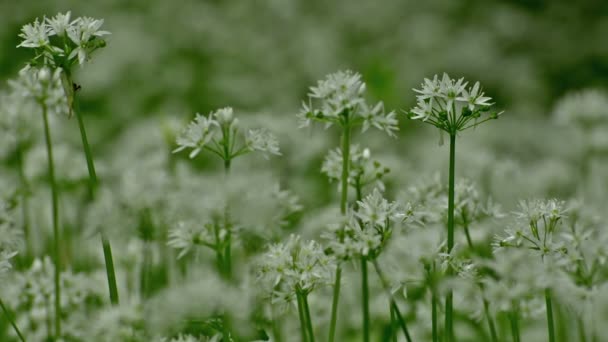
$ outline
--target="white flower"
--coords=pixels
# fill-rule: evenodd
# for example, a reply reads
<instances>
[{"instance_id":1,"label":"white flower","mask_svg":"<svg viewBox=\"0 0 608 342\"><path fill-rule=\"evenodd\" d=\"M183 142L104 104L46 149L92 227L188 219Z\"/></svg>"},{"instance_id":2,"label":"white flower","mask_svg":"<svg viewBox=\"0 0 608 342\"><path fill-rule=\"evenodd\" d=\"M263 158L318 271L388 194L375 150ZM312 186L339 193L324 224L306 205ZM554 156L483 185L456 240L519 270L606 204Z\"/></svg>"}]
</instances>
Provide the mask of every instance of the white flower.
<instances>
[{"instance_id":1,"label":"white flower","mask_svg":"<svg viewBox=\"0 0 608 342\"><path fill-rule=\"evenodd\" d=\"M412 109L408 113L411 119L418 120L432 124L438 128L451 134L471 128L491 119L495 119L503 113L491 113L484 118L481 116L487 113L492 105L490 97L486 97L482 91L479 82L476 82L473 87L467 88L467 83L463 78L456 80L452 79L445 73L440 81L436 74L432 80L425 78L419 89L413 89L417 94L417 105Z\"/></svg>"},{"instance_id":2,"label":"white flower","mask_svg":"<svg viewBox=\"0 0 608 342\"><path fill-rule=\"evenodd\" d=\"M71 12L69 11L64 14L59 13L54 17L50 18L46 18L46 22L49 27L49 35L64 36L69 28L77 21L72 22L70 21L71 17Z\"/></svg>"},{"instance_id":3,"label":"white flower","mask_svg":"<svg viewBox=\"0 0 608 342\"><path fill-rule=\"evenodd\" d=\"M224 108L218 109L213 115L218 123L222 126L226 126L231 127L237 124L238 120L234 118L233 111L234 110L230 107L226 107Z\"/></svg>"},{"instance_id":4,"label":"white flower","mask_svg":"<svg viewBox=\"0 0 608 342\"><path fill-rule=\"evenodd\" d=\"M382 178L390 171L389 169L376 160L372 159L369 149L362 149L355 144L350 146L350 173L348 176L348 182L351 186L363 188L371 184L375 184L378 188L383 188ZM332 181L339 181L341 178L343 161L341 148L337 148L329 151L325 158L321 168L321 172L326 174ZM338 186L338 190L341 191L341 186Z\"/></svg>"},{"instance_id":5,"label":"white flower","mask_svg":"<svg viewBox=\"0 0 608 342\"><path fill-rule=\"evenodd\" d=\"M45 20L40 21L37 17L34 22L30 24L27 24L22 27L22 31L19 35L23 40L17 47L35 48L46 47L49 43L49 27L45 24Z\"/></svg>"},{"instance_id":6,"label":"white flower","mask_svg":"<svg viewBox=\"0 0 608 342\"><path fill-rule=\"evenodd\" d=\"M303 102L302 109L297 115L301 127L306 127L313 121L323 122L327 128L334 124L352 126L362 125L362 132L373 126L385 132L390 136L394 136L394 131L398 130L396 116L394 112L385 113L383 102L370 106L363 97L367 86L362 82L360 74L347 70L327 75L325 79L318 81L317 85L310 88L308 103ZM314 101L317 106L313 106Z\"/></svg>"},{"instance_id":7,"label":"white flower","mask_svg":"<svg viewBox=\"0 0 608 342\"><path fill-rule=\"evenodd\" d=\"M209 229L208 225L192 222L179 222L175 227L171 229L169 233L167 245L180 251L177 257L179 259L186 255L196 246L206 246L211 248L215 248L214 242L214 238Z\"/></svg>"},{"instance_id":8,"label":"white flower","mask_svg":"<svg viewBox=\"0 0 608 342\"><path fill-rule=\"evenodd\" d=\"M279 148L278 139L277 141L276 137L267 130L262 128L263 129L252 129L248 130L245 138L246 140L246 144L251 151L257 151L261 152L265 154L268 153L276 155L281 155Z\"/></svg>"},{"instance_id":9,"label":"white flower","mask_svg":"<svg viewBox=\"0 0 608 342\"><path fill-rule=\"evenodd\" d=\"M179 152L185 149L189 148L193 149L189 155L189 158L193 158L200 153L200 152L207 144L213 140L218 133L216 128L220 128L218 122L212 119L210 114L208 118L197 113L195 119L178 135L177 140L178 148L173 151L175 153Z\"/></svg>"},{"instance_id":10,"label":"white flower","mask_svg":"<svg viewBox=\"0 0 608 342\"><path fill-rule=\"evenodd\" d=\"M20 71L19 76L16 80L9 80L9 84L16 93L25 98L34 100L39 104L44 104L50 112L58 114L68 114L67 101L61 79L62 70L58 69L52 70L45 66L39 69L27 66Z\"/></svg>"},{"instance_id":11,"label":"white flower","mask_svg":"<svg viewBox=\"0 0 608 342\"><path fill-rule=\"evenodd\" d=\"M355 214L362 222L387 229L390 223L399 221L404 219L405 215L400 210L399 204L395 202L389 202L385 199L377 188L361 201L358 202L359 209Z\"/></svg>"}]
</instances>

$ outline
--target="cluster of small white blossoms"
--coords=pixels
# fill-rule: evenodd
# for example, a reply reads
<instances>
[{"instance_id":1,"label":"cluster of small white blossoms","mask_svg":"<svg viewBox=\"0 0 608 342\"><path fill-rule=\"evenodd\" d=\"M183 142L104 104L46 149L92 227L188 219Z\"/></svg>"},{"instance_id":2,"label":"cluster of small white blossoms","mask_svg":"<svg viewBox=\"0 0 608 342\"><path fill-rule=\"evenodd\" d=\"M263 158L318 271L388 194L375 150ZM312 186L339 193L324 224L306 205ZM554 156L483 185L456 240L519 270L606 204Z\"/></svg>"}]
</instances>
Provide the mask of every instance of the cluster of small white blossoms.
<instances>
[{"instance_id":1,"label":"cluster of small white blossoms","mask_svg":"<svg viewBox=\"0 0 608 342\"><path fill-rule=\"evenodd\" d=\"M194 158L204 149L216 155L225 160L230 160L241 155L251 152L261 152L265 157L269 154L280 155L278 139L266 129L250 129L245 132L241 142L237 143L240 138L241 133L238 123L238 119L234 117L232 108L226 107L210 113L207 117L197 113L193 121L188 124L177 137L176 142L179 147L173 151L176 153L186 149L192 149L188 158Z\"/></svg>"},{"instance_id":2,"label":"cluster of small white blossoms","mask_svg":"<svg viewBox=\"0 0 608 342\"><path fill-rule=\"evenodd\" d=\"M463 226L467 226L487 218L500 218L504 216L499 205L493 202L491 198L484 200L480 194L476 184L471 179L463 178L457 181L455 185L455 193L454 216L456 224ZM446 217L447 215L447 195L444 201L445 203Z\"/></svg>"},{"instance_id":3,"label":"cluster of small white blossoms","mask_svg":"<svg viewBox=\"0 0 608 342\"><path fill-rule=\"evenodd\" d=\"M487 218L500 218L504 216L499 205L495 204L490 198L484 199L479 192L477 184L468 178L457 179L455 184L454 215L455 223L461 226L467 226ZM418 217L421 221L429 223L442 221L447 221L448 201L448 194L447 184L442 182L439 173L433 176L422 180L417 184L409 188L404 195L416 204Z\"/></svg>"},{"instance_id":4,"label":"cluster of small white blossoms","mask_svg":"<svg viewBox=\"0 0 608 342\"><path fill-rule=\"evenodd\" d=\"M322 236L328 240L328 249L337 259L346 260L362 256L372 259L377 258L390 238L395 226L404 222L414 214L410 205L404 207L396 202L390 202L383 197L380 191L376 188L373 192L357 203L358 210L350 214L342 224L329 225L329 231Z\"/></svg>"},{"instance_id":5,"label":"cluster of small white blossoms","mask_svg":"<svg viewBox=\"0 0 608 342\"><path fill-rule=\"evenodd\" d=\"M186 221L180 221L171 229L169 233L167 245L179 251L177 258L180 259L192 251L195 247L202 246L215 250L219 248L218 243L225 240L228 232L225 228L221 227L216 237L214 233L215 227L213 227L214 223L201 224L200 222Z\"/></svg>"},{"instance_id":6,"label":"cluster of small white blossoms","mask_svg":"<svg viewBox=\"0 0 608 342\"><path fill-rule=\"evenodd\" d=\"M371 107L363 97L367 86L362 82L360 74L347 70L328 75L324 80L318 81L317 86L310 87L309 99L308 103L304 102L302 110L297 114L301 127L307 127L314 121L322 123L329 127L335 124L345 127L350 127L362 125L362 132L373 126L393 137L398 129L398 123L395 112L386 113L382 101ZM314 106L318 103L318 107Z\"/></svg>"},{"instance_id":7,"label":"cluster of small white blossoms","mask_svg":"<svg viewBox=\"0 0 608 342\"><path fill-rule=\"evenodd\" d=\"M69 114L68 104L62 82L61 69L57 69L53 70L46 66L39 67L41 68L27 66L19 72L19 78L8 81L9 85L14 93L25 100L33 100L37 105L45 107L49 113L60 114Z\"/></svg>"},{"instance_id":8,"label":"cluster of small white blossoms","mask_svg":"<svg viewBox=\"0 0 608 342\"><path fill-rule=\"evenodd\" d=\"M515 248L523 248L535 251L541 256L557 254L558 255L564 253L565 249L563 244L560 240L558 234L558 229L565 216L566 211L564 202L554 199L549 200L528 200L520 201L518 205L518 210L514 214L516 220L514 226L506 230L506 236L498 236L493 244L496 250L512 247Z\"/></svg>"},{"instance_id":9,"label":"cluster of small white blossoms","mask_svg":"<svg viewBox=\"0 0 608 342\"><path fill-rule=\"evenodd\" d=\"M100 47L104 47L106 43L103 37L109 35L109 32L101 30L104 20L87 17L81 17L71 20L71 12L60 13L51 18L36 19L33 23L24 25L20 37L24 40L17 46L34 49L36 55L32 63L37 64L42 64L63 69L67 71L76 63L83 65L90 57L91 53Z\"/></svg>"},{"instance_id":10,"label":"cluster of small white blossoms","mask_svg":"<svg viewBox=\"0 0 608 342\"><path fill-rule=\"evenodd\" d=\"M34 340L44 340L47 333L46 328L46 322L53 319L55 311L49 310L50 304L54 302L55 294L53 286L49 286L53 281L55 267L50 258L47 256L42 259L35 259L27 271L15 274L6 290L7 294L5 298L11 307L18 312L17 324L22 329ZM61 287L62 291L61 302L62 321L66 323L62 333L64 337L82 338L83 331L77 328L77 318L81 317L89 310L97 309L104 302L106 295L104 288L98 286L103 276L100 272L87 275L81 274L75 274L70 271L63 271L61 275Z\"/></svg>"},{"instance_id":11,"label":"cluster of small white blossoms","mask_svg":"<svg viewBox=\"0 0 608 342\"><path fill-rule=\"evenodd\" d=\"M417 94L417 105L408 113L411 119L418 120L429 123L451 135L455 135L456 133L478 125L488 120L498 118L503 112L489 112L492 105L491 98L484 95L479 82L467 88L468 83L462 78L458 80L451 79L445 72L440 80L436 74L432 79L425 78L420 89L414 89Z\"/></svg>"},{"instance_id":12,"label":"cluster of small white blossoms","mask_svg":"<svg viewBox=\"0 0 608 342\"><path fill-rule=\"evenodd\" d=\"M371 158L371 154L368 148L363 149L356 145L351 145L349 154L350 162L348 181L349 185L362 191L367 186L373 184L383 190L384 186L382 179L390 170L378 161ZM321 171L327 175L333 181L341 181L343 162L342 151L339 147L328 152L322 165ZM341 191L341 186L339 186L339 191Z\"/></svg>"},{"instance_id":13,"label":"cluster of small white blossoms","mask_svg":"<svg viewBox=\"0 0 608 342\"><path fill-rule=\"evenodd\" d=\"M335 266L334 260L325 254L322 246L314 240L304 241L298 235L292 235L284 242L269 245L267 252L262 255L256 268L257 280L261 285L264 293L274 303L291 303L297 294L306 295L318 287L331 284Z\"/></svg>"}]
</instances>

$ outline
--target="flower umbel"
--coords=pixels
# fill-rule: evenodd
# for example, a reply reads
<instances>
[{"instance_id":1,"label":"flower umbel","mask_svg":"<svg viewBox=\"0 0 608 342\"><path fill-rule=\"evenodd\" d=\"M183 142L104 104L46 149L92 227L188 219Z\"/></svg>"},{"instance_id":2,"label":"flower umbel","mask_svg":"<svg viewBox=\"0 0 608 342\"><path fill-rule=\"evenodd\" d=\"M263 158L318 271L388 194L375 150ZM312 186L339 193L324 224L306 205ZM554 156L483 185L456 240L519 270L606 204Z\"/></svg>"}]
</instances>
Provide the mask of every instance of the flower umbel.
<instances>
[{"instance_id":1,"label":"flower umbel","mask_svg":"<svg viewBox=\"0 0 608 342\"><path fill-rule=\"evenodd\" d=\"M456 80L450 78L445 72L440 80L436 74L432 79L425 79L420 89L414 89L417 94L417 105L407 113L411 119L418 120L429 123L450 134L465 130L476 126L486 121L498 118L503 112L490 112L490 108L493 104L490 97L486 97L477 81L472 87L468 87L463 78Z\"/></svg>"}]
</instances>

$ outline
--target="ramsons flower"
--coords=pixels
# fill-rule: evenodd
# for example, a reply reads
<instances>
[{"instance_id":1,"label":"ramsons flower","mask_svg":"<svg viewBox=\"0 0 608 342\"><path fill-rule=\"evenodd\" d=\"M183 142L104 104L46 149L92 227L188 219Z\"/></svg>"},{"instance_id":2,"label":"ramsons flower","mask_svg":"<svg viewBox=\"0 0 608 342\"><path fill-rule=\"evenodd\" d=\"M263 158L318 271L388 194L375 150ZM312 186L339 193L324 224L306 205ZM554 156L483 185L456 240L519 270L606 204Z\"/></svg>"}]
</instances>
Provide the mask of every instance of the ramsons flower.
<instances>
[{"instance_id":1,"label":"ramsons flower","mask_svg":"<svg viewBox=\"0 0 608 342\"><path fill-rule=\"evenodd\" d=\"M298 235L292 235L285 242L270 245L267 252L262 255L257 266L257 278L267 296L271 298L273 302L277 300L285 300L290 301L294 299L298 292L308 294L318 287L331 284L335 263L332 258L325 254L321 245L314 241L303 241Z\"/></svg>"},{"instance_id":2,"label":"ramsons flower","mask_svg":"<svg viewBox=\"0 0 608 342\"><path fill-rule=\"evenodd\" d=\"M391 171L378 161L371 158L370 150L367 148L362 149L357 145L351 145L349 154L350 164L348 182L350 186L361 190L367 186L372 184L383 189L382 178ZM322 165L321 171L327 175L333 181L340 181L342 174L343 161L341 148L337 148L329 151Z\"/></svg>"},{"instance_id":3,"label":"ramsons flower","mask_svg":"<svg viewBox=\"0 0 608 342\"><path fill-rule=\"evenodd\" d=\"M9 84L15 93L27 100L33 100L39 105L45 106L49 112L57 114L68 114L67 102L61 80L62 70L58 69L53 70L45 66L40 68L32 67L27 67L21 70L17 79L13 80L9 80Z\"/></svg>"},{"instance_id":4,"label":"ramsons flower","mask_svg":"<svg viewBox=\"0 0 608 342\"><path fill-rule=\"evenodd\" d=\"M89 59L92 52L107 45L103 37L109 35L108 31L100 30L105 20L86 17L81 17L71 20L71 12L57 14L51 18L36 19L33 23L24 25L19 36L23 41L17 46L35 49L36 54L30 63L36 65L43 64L55 68L63 68L68 74L75 63L82 65ZM56 37L61 39L52 39Z\"/></svg>"},{"instance_id":5,"label":"ramsons flower","mask_svg":"<svg viewBox=\"0 0 608 342\"><path fill-rule=\"evenodd\" d=\"M490 112L490 108L493 104L490 97L485 96L478 81L471 87L467 87L468 83L463 78L456 80L450 78L445 72L440 80L436 74L432 79L425 79L420 88L414 90L417 94L417 105L408 112L409 118L429 123L452 135L456 133L476 126L488 120L497 119L503 112Z\"/></svg>"},{"instance_id":6,"label":"ramsons flower","mask_svg":"<svg viewBox=\"0 0 608 342\"><path fill-rule=\"evenodd\" d=\"M369 105L364 98L366 86L362 80L360 74L347 70L328 75L325 79L318 82L317 86L311 87L308 102L303 102L302 109L298 115L301 127L309 126L314 121L321 122L327 127L332 125L351 126L362 125L362 131L366 131L372 126L386 133L390 136L394 136L399 127L395 112L386 113L382 101L374 105Z\"/></svg>"},{"instance_id":7,"label":"ramsons flower","mask_svg":"<svg viewBox=\"0 0 608 342\"><path fill-rule=\"evenodd\" d=\"M218 156L223 160L228 162L237 157L252 152L261 152L265 157L269 154L280 155L278 141L275 136L265 129L249 129L244 135L238 126L238 119L234 117L232 107L226 107L210 113L207 117L197 113L195 119L191 122L178 135L176 139L178 147L172 152L176 153L186 149L192 149L188 158L194 158L204 149Z\"/></svg>"}]
</instances>

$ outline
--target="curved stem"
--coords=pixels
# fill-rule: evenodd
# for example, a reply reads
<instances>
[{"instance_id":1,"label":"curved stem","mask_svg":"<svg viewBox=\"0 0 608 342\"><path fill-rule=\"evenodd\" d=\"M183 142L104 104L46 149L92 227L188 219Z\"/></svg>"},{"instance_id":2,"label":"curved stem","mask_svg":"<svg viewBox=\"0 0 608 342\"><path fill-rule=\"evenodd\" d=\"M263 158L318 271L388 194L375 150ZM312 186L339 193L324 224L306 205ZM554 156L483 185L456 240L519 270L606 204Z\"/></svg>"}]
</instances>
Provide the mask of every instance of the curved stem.
<instances>
[{"instance_id":1,"label":"curved stem","mask_svg":"<svg viewBox=\"0 0 608 342\"><path fill-rule=\"evenodd\" d=\"M73 93L73 110L77 119L88 170L89 176L89 199L94 200L98 184L98 180L93 157L87 135L86 130L82 116L80 112L78 97ZM104 254L104 258L106 270L106 275L108 283L108 288L112 305L119 305L119 298L115 270L113 262L111 243L105 234L101 232L102 249ZM72 83L70 78L67 79Z\"/></svg>"},{"instance_id":2,"label":"curved stem","mask_svg":"<svg viewBox=\"0 0 608 342\"><path fill-rule=\"evenodd\" d=\"M346 115L343 130L342 140L341 144L342 156L341 193L341 197L340 208L342 215L346 215L348 195L348 180L350 160L350 125L348 115ZM337 312L339 300L341 281L341 265L338 265L336 271L333 294L330 325L328 341L333 342L335 337L337 317Z\"/></svg>"},{"instance_id":3,"label":"curved stem","mask_svg":"<svg viewBox=\"0 0 608 342\"><path fill-rule=\"evenodd\" d=\"M552 298L551 291L548 287L545 291L546 310L547 320L547 324L549 340L551 342L555 342L555 332L553 315L552 304Z\"/></svg>"},{"instance_id":4,"label":"curved stem","mask_svg":"<svg viewBox=\"0 0 608 342\"><path fill-rule=\"evenodd\" d=\"M48 173L51 190L52 212L52 223L54 239L54 261L55 265L54 272L55 300L54 299L55 313L55 335L56 339L61 339L61 297L60 274L61 270L60 253L59 209L58 198L58 189L55 177L54 160L53 156L52 141L48 119L48 111L45 103L41 103L43 120L48 162Z\"/></svg>"},{"instance_id":5,"label":"curved stem","mask_svg":"<svg viewBox=\"0 0 608 342\"><path fill-rule=\"evenodd\" d=\"M15 322L10 315L10 314L4 303L0 297L0 307L2 310L6 318L9 322L13 328L13 329L19 338L21 342L25 342L25 339Z\"/></svg>"},{"instance_id":6,"label":"curved stem","mask_svg":"<svg viewBox=\"0 0 608 342\"><path fill-rule=\"evenodd\" d=\"M454 189L455 167L455 153L456 137L455 133L450 133L450 152L449 177L448 200L448 225L447 254L451 253L454 243ZM448 289L445 302L445 326L446 342L451 342L454 340L453 323L453 291ZM447 272L449 276L453 274L453 269L449 264L448 266Z\"/></svg>"},{"instance_id":7,"label":"curved stem","mask_svg":"<svg viewBox=\"0 0 608 342\"><path fill-rule=\"evenodd\" d=\"M368 275L367 260L365 256L361 256L361 266L362 284L361 282L362 290L362 308L363 330L363 342L370 342L370 325L369 302L369 292Z\"/></svg>"}]
</instances>

